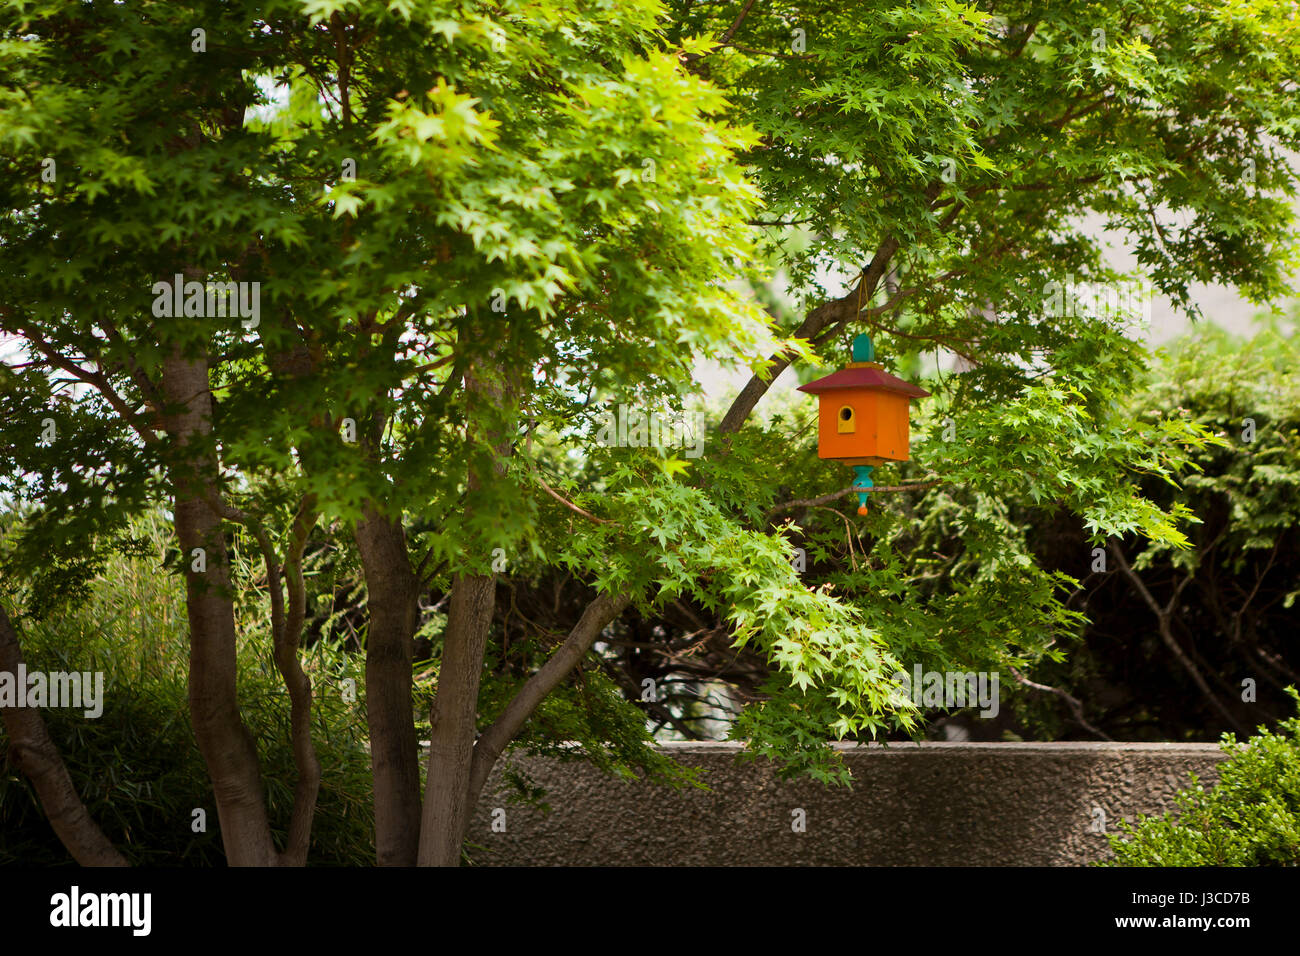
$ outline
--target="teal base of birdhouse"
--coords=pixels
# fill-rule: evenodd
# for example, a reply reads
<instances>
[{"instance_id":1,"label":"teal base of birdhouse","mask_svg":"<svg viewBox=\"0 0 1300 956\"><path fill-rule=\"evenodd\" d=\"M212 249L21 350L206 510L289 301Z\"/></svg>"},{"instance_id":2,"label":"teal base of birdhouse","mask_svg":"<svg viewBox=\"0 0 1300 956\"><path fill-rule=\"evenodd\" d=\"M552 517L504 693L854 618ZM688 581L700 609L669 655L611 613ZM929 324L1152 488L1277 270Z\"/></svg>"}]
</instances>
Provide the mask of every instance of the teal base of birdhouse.
<instances>
[{"instance_id":1,"label":"teal base of birdhouse","mask_svg":"<svg viewBox=\"0 0 1300 956\"><path fill-rule=\"evenodd\" d=\"M867 512L866 504L868 496L868 491L858 489L869 489L873 487L871 476L874 466L866 465L852 466L855 473L855 479L852 487L857 491L859 502L858 514L864 516Z\"/></svg>"}]
</instances>

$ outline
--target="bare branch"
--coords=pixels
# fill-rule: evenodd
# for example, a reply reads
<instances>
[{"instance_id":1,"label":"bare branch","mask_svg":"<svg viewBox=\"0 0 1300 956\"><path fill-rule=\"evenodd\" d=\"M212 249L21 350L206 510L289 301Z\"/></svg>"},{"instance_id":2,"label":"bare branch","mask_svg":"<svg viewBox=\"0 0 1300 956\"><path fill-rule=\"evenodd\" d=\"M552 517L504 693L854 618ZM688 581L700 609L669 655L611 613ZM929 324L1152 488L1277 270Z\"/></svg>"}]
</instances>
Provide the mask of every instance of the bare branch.
<instances>
[{"instance_id":1,"label":"bare branch","mask_svg":"<svg viewBox=\"0 0 1300 956\"><path fill-rule=\"evenodd\" d=\"M308 494L303 497L296 513L285 555L285 574L289 605L275 648L275 660L290 697L290 727L297 776L293 809L281 863L300 867L306 864L314 815L322 772L311 734L312 686L298 655L306 609L305 583L302 572L302 559L310 533L316 523L315 496Z\"/></svg>"},{"instance_id":2,"label":"bare branch","mask_svg":"<svg viewBox=\"0 0 1300 956\"><path fill-rule=\"evenodd\" d=\"M880 244L856 287L840 298L827 301L810 311L792 337L810 340L829 326L857 316L859 303L870 298L886 271L890 259L900 246L899 240L891 237ZM791 356L784 351L771 356L768 366L761 375L755 374L737 396L719 426L720 433L727 434L737 432L780 373L791 364Z\"/></svg>"},{"instance_id":3,"label":"bare branch","mask_svg":"<svg viewBox=\"0 0 1300 956\"><path fill-rule=\"evenodd\" d=\"M744 5L731 25L718 40L719 44L727 44L732 38L742 24L754 4L755 0L746 0Z\"/></svg>"},{"instance_id":4,"label":"bare branch","mask_svg":"<svg viewBox=\"0 0 1300 956\"><path fill-rule=\"evenodd\" d=\"M595 642L605 627L631 604L630 596L623 594L613 596L602 594L590 603L561 646L540 669L529 678L489 728L482 733L475 744L471 771L469 795L472 802L477 799L495 762L539 704L573 669Z\"/></svg>"},{"instance_id":5,"label":"bare branch","mask_svg":"<svg viewBox=\"0 0 1300 956\"><path fill-rule=\"evenodd\" d=\"M1106 741L1114 739L1094 726L1085 719L1081 702L1076 698L1060 688L1035 682L1025 677L1015 668L1011 668L1011 672L1016 681L1023 685L1042 692L1050 693L1066 701L1070 708L1077 722L1090 732Z\"/></svg>"},{"instance_id":6,"label":"bare branch","mask_svg":"<svg viewBox=\"0 0 1300 956\"><path fill-rule=\"evenodd\" d=\"M285 554L285 568L281 569L268 533L259 519L209 494L205 499L210 508L222 518L238 522L247 527L257 543L265 564L271 607L271 623L274 659L290 699L290 733L297 775L294 803L284 851L277 855L280 865L304 866L307 860L311 830L322 772L311 734L312 687L298 657L302 627L305 620L305 586L302 575L301 564L308 537L316 522L315 495L303 496L295 516ZM281 584L282 575L286 581L290 601L287 611Z\"/></svg>"},{"instance_id":7,"label":"bare branch","mask_svg":"<svg viewBox=\"0 0 1300 956\"><path fill-rule=\"evenodd\" d=\"M141 418L113 387L101 371L89 371L59 353L55 347L34 330L21 326L15 326L21 335L33 343L45 358L47 363L72 375L78 380L96 389L108 403L139 436L145 443L154 444L159 438L151 431L154 423L142 422Z\"/></svg>"},{"instance_id":8,"label":"bare branch","mask_svg":"<svg viewBox=\"0 0 1300 956\"><path fill-rule=\"evenodd\" d=\"M543 490L570 510L598 524L611 524L610 520L598 518L565 498L552 489L540 476L535 474L534 478Z\"/></svg>"},{"instance_id":9,"label":"bare branch","mask_svg":"<svg viewBox=\"0 0 1300 956\"><path fill-rule=\"evenodd\" d=\"M870 493L892 493L925 489L944 484L942 479L930 480L897 485L877 486L866 488L849 487L836 492L809 499L797 499L775 506L766 513L768 518L780 512L800 507L813 507L823 505L851 494L863 491Z\"/></svg>"},{"instance_id":10,"label":"bare branch","mask_svg":"<svg viewBox=\"0 0 1300 956\"><path fill-rule=\"evenodd\" d=\"M1159 631L1162 641L1187 672L1206 698L1220 715L1241 734L1248 735L1248 731L1227 709L1214 693L1199 670L1174 637L1170 624L1170 616L1180 593L1190 579L1191 574L1176 588L1174 596L1168 606L1162 609L1141 578L1133 569L1116 543L1112 542L1108 546L1125 575L1132 583L1144 601L1157 617Z\"/></svg>"}]
</instances>

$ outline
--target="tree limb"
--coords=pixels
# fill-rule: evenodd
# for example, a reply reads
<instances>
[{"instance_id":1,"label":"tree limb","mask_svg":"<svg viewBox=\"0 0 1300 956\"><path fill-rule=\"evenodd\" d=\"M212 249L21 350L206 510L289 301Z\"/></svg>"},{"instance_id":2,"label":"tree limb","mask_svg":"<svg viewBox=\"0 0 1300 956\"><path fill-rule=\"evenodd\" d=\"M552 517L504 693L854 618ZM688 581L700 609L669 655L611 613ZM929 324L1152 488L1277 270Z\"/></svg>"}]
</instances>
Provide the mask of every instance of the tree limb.
<instances>
[{"instance_id":1,"label":"tree limb","mask_svg":"<svg viewBox=\"0 0 1300 956\"><path fill-rule=\"evenodd\" d=\"M1090 732L1102 739L1110 741L1114 739L1087 721L1083 714L1082 703L1076 698L1060 688L1035 682L1025 677L1014 668L1010 668L1014 678L1018 683L1036 690L1052 694L1061 698L1068 704L1077 722Z\"/></svg>"},{"instance_id":2,"label":"tree limb","mask_svg":"<svg viewBox=\"0 0 1300 956\"><path fill-rule=\"evenodd\" d=\"M285 554L284 569L280 566L269 535L260 520L236 507L222 502L210 494L205 496L208 504L220 517L242 523L255 538L265 564L271 607L271 623L274 659L290 699L290 735L297 775L294 803L284 850L278 854L277 863L286 866L306 866L310 837L322 772L311 734L312 687L299 659L298 652L305 615L305 588L301 565L308 537L316 522L315 495L303 496L295 516ZM281 584L284 576L290 604L287 610Z\"/></svg>"},{"instance_id":3,"label":"tree limb","mask_svg":"<svg viewBox=\"0 0 1300 956\"><path fill-rule=\"evenodd\" d=\"M309 494L303 497L296 513L285 555L285 575L289 604L274 650L275 661L290 697L290 727L297 777L293 807L284 851L279 855L282 865L305 866L310 845L310 837L322 773L321 766L312 738L311 727L312 685L302 666L298 653L306 611L305 583L302 572L302 559L311 530L316 525L315 495Z\"/></svg>"},{"instance_id":4,"label":"tree limb","mask_svg":"<svg viewBox=\"0 0 1300 956\"><path fill-rule=\"evenodd\" d=\"M767 512L766 517L770 517L779 512L800 507L810 507L819 506L841 498L852 493L863 491L870 493L891 493L927 489L944 483L941 478L927 481L888 486L875 486L868 488L851 487L810 499L796 499L775 506Z\"/></svg>"},{"instance_id":5,"label":"tree limb","mask_svg":"<svg viewBox=\"0 0 1300 956\"><path fill-rule=\"evenodd\" d=\"M34 344L45 358L46 363L68 373L78 380L96 389L111 406L146 444L156 444L159 438L150 430L150 423L142 423L140 417L122 397L100 371L89 371L58 353L56 349L37 332L22 326L14 326L20 334Z\"/></svg>"},{"instance_id":6,"label":"tree limb","mask_svg":"<svg viewBox=\"0 0 1300 956\"><path fill-rule=\"evenodd\" d=\"M1193 577L1190 573L1177 588L1168 606L1162 609L1141 578L1132 568L1117 544L1111 542L1108 547L1116 559L1125 575L1132 583L1144 601L1157 617L1159 633L1163 642L1189 675L1217 712L1242 735L1250 733L1236 719L1216 696L1195 664L1179 645L1173 635L1170 625L1170 615L1182 590Z\"/></svg>"},{"instance_id":7,"label":"tree limb","mask_svg":"<svg viewBox=\"0 0 1300 956\"><path fill-rule=\"evenodd\" d=\"M717 41L721 44L726 44L730 41L744 21L754 4L755 0L746 0L744 5L731 25Z\"/></svg>"},{"instance_id":8,"label":"tree limb","mask_svg":"<svg viewBox=\"0 0 1300 956\"><path fill-rule=\"evenodd\" d=\"M810 311L801 325L793 334L794 338L811 339L830 325L853 318L858 314L859 305L871 297L885 272L891 258L901 245L897 239L890 237L879 245L871 262L864 270L857 286L840 298L827 301ZM783 350L773 355L763 373L754 375L735 398L719 427L721 434L735 433L740 430L747 418L781 372L791 364L791 357Z\"/></svg>"},{"instance_id":9,"label":"tree limb","mask_svg":"<svg viewBox=\"0 0 1300 956\"><path fill-rule=\"evenodd\" d=\"M624 594L613 596L602 594L590 603L561 646L540 669L529 678L489 728L481 734L475 744L470 779L470 799L476 801L497 759L539 704L573 669L595 642L603 630L631 604L630 596Z\"/></svg>"},{"instance_id":10,"label":"tree limb","mask_svg":"<svg viewBox=\"0 0 1300 956\"><path fill-rule=\"evenodd\" d=\"M87 811L78 794L66 767L49 733L39 709L0 707L0 717L10 741L8 760L29 778L42 808L60 841L81 866L128 866L126 859L119 853ZM18 669L23 660L18 637L4 609L0 606L0 672L12 673L16 682Z\"/></svg>"},{"instance_id":11,"label":"tree limb","mask_svg":"<svg viewBox=\"0 0 1300 956\"><path fill-rule=\"evenodd\" d=\"M534 478L544 491L572 511L598 524L608 524L613 523L606 519L602 519L588 512L557 493L538 475L534 474Z\"/></svg>"}]
</instances>

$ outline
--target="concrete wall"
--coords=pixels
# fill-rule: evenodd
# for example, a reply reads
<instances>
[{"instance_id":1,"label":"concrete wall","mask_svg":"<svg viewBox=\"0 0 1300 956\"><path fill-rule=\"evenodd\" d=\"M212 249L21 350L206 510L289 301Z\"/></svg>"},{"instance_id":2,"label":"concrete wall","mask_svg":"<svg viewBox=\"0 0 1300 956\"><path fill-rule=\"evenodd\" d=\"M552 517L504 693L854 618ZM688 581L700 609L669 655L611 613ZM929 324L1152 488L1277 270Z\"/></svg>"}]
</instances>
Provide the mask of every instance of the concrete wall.
<instances>
[{"instance_id":1,"label":"concrete wall","mask_svg":"<svg viewBox=\"0 0 1300 956\"><path fill-rule=\"evenodd\" d=\"M1163 811L1193 770L1207 786L1216 780L1221 751L1213 744L1013 743L914 743L843 748L856 782L851 790L778 780L766 762L736 763L737 745L727 743L664 745L681 763L705 769L711 792L681 791L607 778L584 763L538 758L516 758L531 779L546 789L551 812L506 802L498 793L499 769L489 783L469 834L474 862L489 865L1082 865L1110 855L1105 837L1092 831L1100 819L1093 808L1104 811L1107 831L1113 831L1118 820ZM806 833L791 832L796 807L806 812ZM505 832L492 832L492 810L505 809Z\"/></svg>"}]
</instances>

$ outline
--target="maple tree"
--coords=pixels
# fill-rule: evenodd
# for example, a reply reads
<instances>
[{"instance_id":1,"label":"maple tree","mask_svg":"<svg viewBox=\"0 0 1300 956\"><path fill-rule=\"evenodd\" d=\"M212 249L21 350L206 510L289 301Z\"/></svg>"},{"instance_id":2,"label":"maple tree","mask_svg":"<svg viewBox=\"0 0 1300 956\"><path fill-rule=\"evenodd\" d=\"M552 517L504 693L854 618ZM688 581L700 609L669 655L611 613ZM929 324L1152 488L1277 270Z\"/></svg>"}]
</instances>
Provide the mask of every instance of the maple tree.
<instances>
[{"instance_id":1,"label":"maple tree","mask_svg":"<svg viewBox=\"0 0 1300 956\"><path fill-rule=\"evenodd\" d=\"M1074 618L1061 602L1064 576L1037 567L999 500L1049 501L1080 515L1097 538L1132 532L1178 548L1186 508L1162 509L1139 492L1137 476L1173 477L1212 432L1177 416L1141 420L1119 405L1148 361L1126 309L1047 307L1049 285L1121 283L1079 221L1090 210L1129 233L1148 282L1185 305L1192 282L1229 281L1262 302L1281 294L1292 257L1289 148L1297 147L1297 29L1290 3L760 4L284 0L160 4L10 0L0 6L0 329L20 344L1 367L3 490L26 510L4 551L27 610L93 576L129 516L163 506L172 519L190 626L190 719L215 792L223 842L231 864L305 863L321 769L312 744L313 687L299 653L316 597L302 567L313 542L356 554L366 586L365 683L379 864L455 864L487 775L511 743L545 752L577 739L597 761L674 775L653 753L642 713L595 646L634 633L653 645L693 631L697 658L728 649L756 697L733 726L752 751L829 780L842 773L824 742L916 724L891 675L913 660L1007 667L1039 659ZM871 331L884 358L935 393L918 412L913 462L896 477L920 479L930 519L960 524L962 551L936 559L916 553L912 504L880 504L846 532L839 500L808 504L846 479L816 456L807 410L754 415L784 367L836 361L858 332ZM248 640L262 645L287 687L296 792L283 846L273 839L256 746L241 718L235 653ZM751 379L718 415L698 460L662 447L612 447L596 441L609 402L678 417L693 411L694 369L705 359L748 370ZM241 633L235 607L250 592L268 605L267 632ZM514 620L506 607L516 593L553 593L547 613ZM258 554L261 579L232 573L232 546ZM416 680L416 639L435 651L431 683ZM209 306L209 284L234 284L239 305ZM417 728L430 690L427 766L421 772ZM801 540L814 559L811 575L793 568L790 550ZM794 309L773 303L776 275L786 278ZM967 371L946 373L938 354L961 357ZM157 308L162 282L182 307Z\"/></svg>"}]
</instances>

